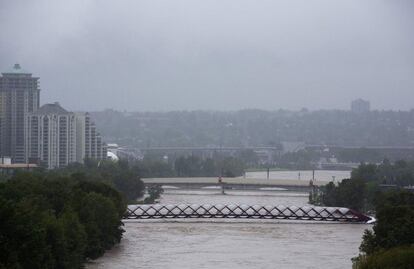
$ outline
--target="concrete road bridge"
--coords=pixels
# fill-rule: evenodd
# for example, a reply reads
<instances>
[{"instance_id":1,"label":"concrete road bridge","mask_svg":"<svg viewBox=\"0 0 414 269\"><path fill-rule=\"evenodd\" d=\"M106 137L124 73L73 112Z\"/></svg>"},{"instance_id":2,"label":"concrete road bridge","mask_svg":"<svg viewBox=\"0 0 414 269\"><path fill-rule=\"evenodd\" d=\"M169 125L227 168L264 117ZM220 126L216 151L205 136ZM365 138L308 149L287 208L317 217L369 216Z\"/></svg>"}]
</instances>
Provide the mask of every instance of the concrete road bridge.
<instances>
[{"instance_id":1,"label":"concrete road bridge","mask_svg":"<svg viewBox=\"0 0 414 269\"><path fill-rule=\"evenodd\" d=\"M310 191L311 187L309 180L290 180L276 179L244 178L240 177L236 178L222 178L220 183L217 177L179 177L175 178L142 178L143 181L147 186L156 185L154 184L185 189L198 189L224 185L224 189L249 190L278 190L276 189L295 191ZM321 186L327 184L327 181L318 181L312 181L312 184L316 186Z\"/></svg>"}]
</instances>

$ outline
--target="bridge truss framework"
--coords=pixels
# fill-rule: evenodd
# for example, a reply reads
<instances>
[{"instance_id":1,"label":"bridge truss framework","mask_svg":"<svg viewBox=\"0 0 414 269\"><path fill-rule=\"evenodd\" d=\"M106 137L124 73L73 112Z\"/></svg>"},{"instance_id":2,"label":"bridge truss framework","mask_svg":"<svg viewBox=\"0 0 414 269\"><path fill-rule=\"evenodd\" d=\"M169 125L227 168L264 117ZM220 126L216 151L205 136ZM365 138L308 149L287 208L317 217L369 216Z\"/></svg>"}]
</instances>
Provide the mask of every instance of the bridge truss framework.
<instances>
[{"instance_id":1,"label":"bridge truss framework","mask_svg":"<svg viewBox=\"0 0 414 269\"><path fill-rule=\"evenodd\" d=\"M234 204L224 205L220 204L216 205L204 204L181 204L175 205L153 204L147 205L129 205L127 211L123 219L186 219L191 218L208 219L215 218L238 219L274 219L297 220L328 221L355 222L367 222L372 221L370 217L348 208L326 207L319 207L305 206L301 207L277 205L278 206L264 205L240 205Z\"/></svg>"}]
</instances>

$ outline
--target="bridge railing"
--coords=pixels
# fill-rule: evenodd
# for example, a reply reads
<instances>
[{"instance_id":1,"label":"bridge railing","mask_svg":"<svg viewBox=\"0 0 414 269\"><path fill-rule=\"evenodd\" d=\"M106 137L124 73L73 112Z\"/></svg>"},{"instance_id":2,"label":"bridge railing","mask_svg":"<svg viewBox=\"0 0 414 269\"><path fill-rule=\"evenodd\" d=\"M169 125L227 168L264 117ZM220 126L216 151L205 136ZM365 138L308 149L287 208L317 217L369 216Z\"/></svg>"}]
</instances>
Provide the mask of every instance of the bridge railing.
<instances>
[{"instance_id":1,"label":"bridge railing","mask_svg":"<svg viewBox=\"0 0 414 269\"><path fill-rule=\"evenodd\" d=\"M126 213L124 219L162 219L207 218L233 218L256 219L276 219L299 220L328 221L359 222L367 222L372 219L367 216L348 208L301 206L303 207L278 205L274 206L268 205L240 205L234 204L224 205L220 204L216 205L204 204L180 204L176 205L168 204L153 204L145 205L129 205Z\"/></svg>"}]
</instances>

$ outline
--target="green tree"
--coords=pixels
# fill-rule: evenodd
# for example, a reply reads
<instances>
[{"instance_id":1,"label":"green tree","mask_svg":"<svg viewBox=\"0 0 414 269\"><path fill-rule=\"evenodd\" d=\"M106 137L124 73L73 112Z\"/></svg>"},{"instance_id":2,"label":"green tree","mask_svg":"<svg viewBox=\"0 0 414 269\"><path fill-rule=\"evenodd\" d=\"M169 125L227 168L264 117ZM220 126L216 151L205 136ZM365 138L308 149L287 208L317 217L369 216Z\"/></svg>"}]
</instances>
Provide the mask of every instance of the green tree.
<instances>
[{"instance_id":1,"label":"green tree","mask_svg":"<svg viewBox=\"0 0 414 269\"><path fill-rule=\"evenodd\" d=\"M414 243L414 231L412 228L414 224L414 194L406 191L396 191L382 194L382 197L377 200L376 215L377 220L372 231L367 230L363 237L363 241L360 247L361 251L369 255L377 251L384 249L388 249L400 246L408 246Z\"/></svg>"},{"instance_id":2,"label":"green tree","mask_svg":"<svg viewBox=\"0 0 414 269\"><path fill-rule=\"evenodd\" d=\"M105 251L120 241L123 232L121 219L125 211L126 206L122 195L110 186L101 182L86 181L84 174L79 173L70 177L63 171L28 173L20 173L0 185L0 268L10 268L23 269L30 268L63 269L82 268L87 258L93 259L99 257Z\"/></svg>"},{"instance_id":3,"label":"green tree","mask_svg":"<svg viewBox=\"0 0 414 269\"><path fill-rule=\"evenodd\" d=\"M244 171L244 165L241 161L237 159L232 157L227 157L229 158L225 158L222 162L222 166L223 176L228 177L235 177L243 175Z\"/></svg>"},{"instance_id":4,"label":"green tree","mask_svg":"<svg viewBox=\"0 0 414 269\"><path fill-rule=\"evenodd\" d=\"M387 250L378 252L372 255L368 256L361 256L355 260L353 268L356 269L412 269L414 262L414 247L398 247Z\"/></svg>"},{"instance_id":5,"label":"green tree","mask_svg":"<svg viewBox=\"0 0 414 269\"><path fill-rule=\"evenodd\" d=\"M0 199L0 258L0 267L7 268L33 268L37 269L46 268L55 268L56 262L52 249L53 245L49 245L52 239L48 239L48 232L50 236L50 227L47 223L51 216L45 212L42 212L32 205L24 201L17 203Z\"/></svg>"},{"instance_id":6,"label":"green tree","mask_svg":"<svg viewBox=\"0 0 414 269\"><path fill-rule=\"evenodd\" d=\"M86 194L75 203L75 210L78 212L80 224L81 222L85 228L87 236L87 241L85 254L87 258L95 259L103 254L104 252L115 244L120 242L123 233L122 224L115 206L111 199L107 198L100 194L93 192Z\"/></svg>"},{"instance_id":7,"label":"green tree","mask_svg":"<svg viewBox=\"0 0 414 269\"><path fill-rule=\"evenodd\" d=\"M377 268L413 268L414 260L414 232L412 228L414 224L414 193L405 191L395 191L393 192L381 193L380 197L376 199L376 204L377 220L372 231L366 230L363 236L363 240L360 247L361 253L358 257L354 259L354 269Z\"/></svg>"},{"instance_id":8,"label":"green tree","mask_svg":"<svg viewBox=\"0 0 414 269\"><path fill-rule=\"evenodd\" d=\"M147 190L149 195L146 199L145 197L144 203L154 203L156 199L159 199L161 195L164 191L162 187L163 186L156 184L158 185L153 185L147 188L149 189Z\"/></svg>"},{"instance_id":9,"label":"green tree","mask_svg":"<svg viewBox=\"0 0 414 269\"><path fill-rule=\"evenodd\" d=\"M351 173L351 178L354 179L358 179L366 181L374 181L378 180L377 173L377 165L373 164L369 164L361 163L358 168L353 170Z\"/></svg>"},{"instance_id":10,"label":"green tree","mask_svg":"<svg viewBox=\"0 0 414 269\"><path fill-rule=\"evenodd\" d=\"M87 241L87 235L84 227L79 221L78 215L71 209L66 209L63 213L59 219L59 224L61 225L64 237L65 254L62 259L63 266L60 268L82 268L85 261L85 253Z\"/></svg>"},{"instance_id":11,"label":"green tree","mask_svg":"<svg viewBox=\"0 0 414 269\"><path fill-rule=\"evenodd\" d=\"M364 181L359 179L344 179L336 186L331 182L329 183L321 189L322 201L323 205L328 206L345 207L353 209L358 211L362 211L364 207L365 203L364 202L366 194L366 186Z\"/></svg>"}]
</instances>

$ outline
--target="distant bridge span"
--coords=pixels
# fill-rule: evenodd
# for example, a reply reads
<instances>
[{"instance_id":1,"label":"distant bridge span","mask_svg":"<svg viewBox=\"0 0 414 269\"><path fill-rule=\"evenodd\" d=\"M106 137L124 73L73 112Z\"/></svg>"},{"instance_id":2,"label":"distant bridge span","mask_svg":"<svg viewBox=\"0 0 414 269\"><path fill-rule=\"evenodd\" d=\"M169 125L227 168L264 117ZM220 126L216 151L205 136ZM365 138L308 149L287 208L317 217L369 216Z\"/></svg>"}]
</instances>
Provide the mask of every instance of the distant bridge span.
<instances>
[{"instance_id":1,"label":"distant bridge span","mask_svg":"<svg viewBox=\"0 0 414 269\"><path fill-rule=\"evenodd\" d=\"M311 188L309 180L294 180L272 179L262 179L244 178L238 177L240 178L222 178L222 183L224 183L226 187L224 188L243 190L256 190L262 188L279 188L288 190L308 192ZM166 185L186 189L197 189L212 186L220 186L217 177L200 177L186 178L183 177L179 178L141 178L146 185ZM327 181L315 180L312 185L321 186L327 184Z\"/></svg>"},{"instance_id":2,"label":"distant bridge span","mask_svg":"<svg viewBox=\"0 0 414 269\"><path fill-rule=\"evenodd\" d=\"M144 151L227 151L254 150L271 150L276 151L281 149L280 147L268 146L256 146L242 147L214 146L207 146L193 147L189 146L185 147L185 146L170 147L164 146L166 147L145 147L139 148L139 150Z\"/></svg>"},{"instance_id":3,"label":"distant bridge span","mask_svg":"<svg viewBox=\"0 0 414 269\"><path fill-rule=\"evenodd\" d=\"M170 204L166 205L162 204L146 204L142 205L129 205L126 213L123 219L195 219L193 218L204 219L218 218L225 219L274 219L297 220L328 221L334 221L360 223L365 223L373 220L370 217L348 208L326 207L319 207L305 206L301 207L277 205L278 206L264 205L243 205L231 204L227 205L191 204L180 204L176 205Z\"/></svg>"}]
</instances>

